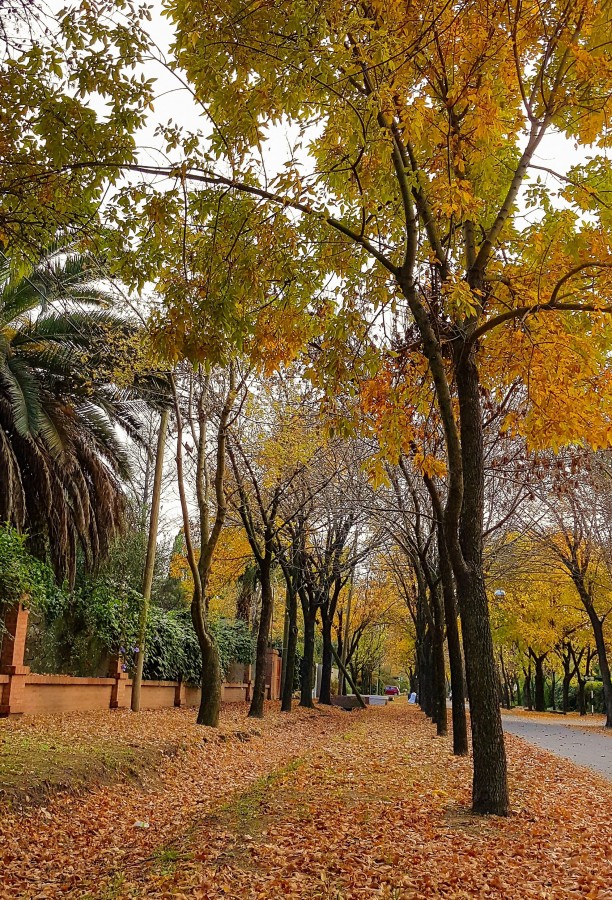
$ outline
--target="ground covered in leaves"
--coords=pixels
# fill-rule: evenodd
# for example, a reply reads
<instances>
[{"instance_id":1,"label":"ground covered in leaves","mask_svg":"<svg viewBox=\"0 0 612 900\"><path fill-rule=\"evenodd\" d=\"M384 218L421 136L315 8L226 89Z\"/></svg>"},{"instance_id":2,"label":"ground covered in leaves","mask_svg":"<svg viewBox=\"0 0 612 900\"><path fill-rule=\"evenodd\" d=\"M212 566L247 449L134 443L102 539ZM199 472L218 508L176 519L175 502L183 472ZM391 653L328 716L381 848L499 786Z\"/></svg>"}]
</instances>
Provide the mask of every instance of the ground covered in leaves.
<instances>
[{"instance_id":1,"label":"ground covered in leaves","mask_svg":"<svg viewBox=\"0 0 612 900\"><path fill-rule=\"evenodd\" d=\"M513 814L508 820L474 818L469 812L469 762L451 757L449 740L439 738L424 717L402 699L386 707L347 714L336 710L298 711L287 717L271 706L263 723L246 719L244 708L227 707L219 732L195 727L193 711L171 710L132 715L126 711L0 723L0 741L61 741L62 746L112 745L116 783L94 775L85 794L83 778L71 787L58 783L44 798L6 793L0 804L0 898L68 897L83 900L135 900L139 898L267 898L318 898L330 900L371 897L412 900L432 898L583 898L612 900L612 784L515 738L508 737ZM129 749L127 765L119 749ZM133 763L140 754L147 766ZM32 770L40 778L40 761Z\"/></svg>"}]
</instances>

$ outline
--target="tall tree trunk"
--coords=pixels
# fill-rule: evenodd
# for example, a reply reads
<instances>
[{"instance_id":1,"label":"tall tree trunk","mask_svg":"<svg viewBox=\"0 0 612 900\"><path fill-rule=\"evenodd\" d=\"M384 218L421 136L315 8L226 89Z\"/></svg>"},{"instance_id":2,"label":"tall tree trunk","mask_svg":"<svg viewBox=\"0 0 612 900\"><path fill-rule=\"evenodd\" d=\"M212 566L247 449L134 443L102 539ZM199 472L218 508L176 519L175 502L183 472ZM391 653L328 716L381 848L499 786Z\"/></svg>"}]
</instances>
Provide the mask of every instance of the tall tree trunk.
<instances>
[{"instance_id":1,"label":"tall tree trunk","mask_svg":"<svg viewBox=\"0 0 612 900\"><path fill-rule=\"evenodd\" d=\"M322 651L322 667L320 688L318 700L320 704L331 705L331 682L333 655L332 646L332 624L328 616L322 616L322 636L323 640Z\"/></svg>"},{"instance_id":2,"label":"tall tree trunk","mask_svg":"<svg viewBox=\"0 0 612 900\"><path fill-rule=\"evenodd\" d=\"M248 715L257 718L263 718L264 710L266 679L267 655L273 605L273 593L271 579L272 553L266 547L266 554L262 562L260 570L261 590L261 610L256 645L256 667L252 698Z\"/></svg>"},{"instance_id":3,"label":"tall tree trunk","mask_svg":"<svg viewBox=\"0 0 612 900\"><path fill-rule=\"evenodd\" d=\"M300 702L300 706L308 708L313 708L313 676L315 641L315 632L316 610L312 610L307 598L301 597L304 622L304 650L302 662Z\"/></svg>"},{"instance_id":4,"label":"tall tree trunk","mask_svg":"<svg viewBox=\"0 0 612 900\"><path fill-rule=\"evenodd\" d=\"M444 531L442 506L438 492L431 478L425 477L425 483L430 495L435 513L438 521L436 533L443 598L451 682L453 739L453 754L460 756L467 755L468 751L467 721L465 707L465 688L455 589L454 578Z\"/></svg>"},{"instance_id":5,"label":"tall tree trunk","mask_svg":"<svg viewBox=\"0 0 612 900\"><path fill-rule=\"evenodd\" d=\"M537 655L530 649L534 664L535 670L534 674L535 688L535 710L541 712L545 712L545 689L544 666L545 655Z\"/></svg>"},{"instance_id":6,"label":"tall tree trunk","mask_svg":"<svg viewBox=\"0 0 612 900\"><path fill-rule=\"evenodd\" d=\"M433 592L431 598L434 621L433 644L434 686L433 718L436 724L437 736L444 736L448 733L446 698L445 662L444 653L444 617L442 599L437 588Z\"/></svg>"},{"instance_id":7,"label":"tall tree trunk","mask_svg":"<svg viewBox=\"0 0 612 900\"><path fill-rule=\"evenodd\" d=\"M221 696L221 669L218 648L214 639L207 629L205 620L201 614L201 608L199 602L193 601L191 609L192 619L201 653L202 670L201 681L201 695L196 724L214 727L218 725Z\"/></svg>"},{"instance_id":8,"label":"tall tree trunk","mask_svg":"<svg viewBox=\"0 0 612 900\"><path fill-rule=\"evenodd\" d=\"M288 587L286 600L287 604L288 628L282 697L281 711L286 712L290 712L292 707L292 701L296 654L298 635L297 612L297 598L296 591Z\"/></svg>"},{"instance_id":9,"label":"tall tree trunk","mask_svg":"<svg viewBox=\"0 0 612 900\"><path fill-rule=\"evenodd\" d=\"M571 672L564 668L564 675L562 685L562 711L564 715L568 713L569 709L569 692L572 676Z\"/></svg>"},{"instance_id":10,"label":"tall tree trunk","mask_svg":"<svg viewBox=\"0 0 612 900\"><path fill-rule=\"evenodd\" d=\"M451 583L450 595L443 587L444 594L447 644L448 648L450 671L452 699L453 754L460 756L466 756L468 751L467 720L465 706L465 689L460 638L454 592L454 588Z\"/></svg>"},{"instance_id":11,"label":"tall tree trunk","mask_svg":"<svg viewBox=\"0 0 612 900\"><path fill-rule=\"evenodd\" d=\"M506 709L510 710L512 706L511 699L511 688L509 679L506 670L502 651L500 650L499 656L500 662L500 668L502 680L503 699L503 703Z\"/></svg>"},{"instance_id":12,"label":"tall tree trunk","mask_svg":"<svg viewBox=\"0 0 612 900\"><path fill-rule=\"evenodd\" d=\"M432 683L433 679L432 651L432 638L431 631L428 627L421 643L419 658L419 704L424 713L430 717L433 715L433 687Z\"/></svg>"},{"instance_id":13,"label":"tall tree trunk","mask_svg":"<svg viewBox=\"0 0 612 900\"><path fill-rule=\"evenodd\" d=\"M587 612L590 619L594 635L600 673L602 680L606 717L605 728L612 728L612 682L603 629L603 624L592 604L587 607Z\"/></svg>"},{"instance_id":14,"label":"tall tree trunk","mask_svg":"<svg viewBox=\"0 0 612 900\"><path fill-rule=\"evenodd\" d=\"M463 499L460 517L459 537L463 560L456 559L455 577L459 600L470 709L474 768L473 775L472 808L477 813L507 815L509 810L506 757L500 707L497 700L496 669L482 559L483 536L484 482L483 443L478 374L473 358L469 356L460 360L456 367L457 389L460 411L461 457L463 469Z\"/></svg>"},{"instance_id":15,"label":"tall tree trunk","mask_svg":"<svg viewBox=\"0 0 612 900\"><path fill-rule=\"evenodd\" d=\"M194 589L191 607L191 614L202 657L201 699L196 723L213 727L218 726L221 692L221 671L218 648L208 626L208 583L215 551L225 520L227 510L224 486L228 420L236 397L236 390L234 365L230 362L228 387L216 432L216 469L214 477L214 489L216 508L213 524L210 528L210 478L207 459L207 435L208 415L205 404L211 376L206 376L200 386L200 395L198 403L198 416L199 426L196 479L196 490L200 523L200 556L196 558L192 537L188 504L185 488L183 461L183 420L174 375L172 379L177 431L176 454L177 477L187 558L194 582Z\"/></svg>"},{"instance_id":16,"label":"tall tree trunk","mask_svg":"<svg viewBox=\"0 0 612 900\"><path fill-rule=\"evenodd\" d=\"M556 710L556 700L555 696L556 690L556 674L553 668L551 675L551 706L554 713Z\"/></svg>"}]
</instances>

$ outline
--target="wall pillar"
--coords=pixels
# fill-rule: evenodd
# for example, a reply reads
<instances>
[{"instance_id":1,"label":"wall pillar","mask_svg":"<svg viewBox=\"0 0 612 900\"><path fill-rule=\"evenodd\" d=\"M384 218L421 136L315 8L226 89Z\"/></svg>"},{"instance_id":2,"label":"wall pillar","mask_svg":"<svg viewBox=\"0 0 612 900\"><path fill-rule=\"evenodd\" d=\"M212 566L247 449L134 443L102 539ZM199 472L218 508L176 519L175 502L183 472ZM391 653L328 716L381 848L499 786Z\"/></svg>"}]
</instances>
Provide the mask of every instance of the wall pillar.
<instances>
[{"instance_id":1,"label":"wall pillar","mask_svg":"<svg viewBox=\"0 0 612 900\"><path fill-rule=\"evenodd\" d=\"M120 655L112 656L109 666L109 677L116 679L111 689L111 697L109 705L111 709L127 708L127 703L126 690L128 677L126 672L123 671L123 663Z\"/></svg>"},{"instance_id":2,"label":"wall pillar","mask_svg":"<svg viewBox=\"0 0 612 900\"><path fill-rule=\"evenodd\" d=\"M280 699L280 689L282 661L279 651L274 648L268 648L266 659L266 695L268 700L276 700Z\"/></svg>"},{"instance_id":3,"label":"wall pillar","mask_svg":"<svg viewBox=\"0 0 612 900\"><path fill-rule=\"evenodd\" d=\"M174 706L178 708L185 706L186 702L186 690L184 682L178 681L176 684L175 689Z\"/></svg>"},{"instance_id":4,"label":"wall pillar","mask_svg":"<svg viewBox=\"0 0 612 900\"><path fill-rule=\"evenodd\" d=\"M24 665L25 648L27 636L28 611L20 602L11 605L5 613L4 624L5 632L2 636L0 655L0 673L8 676L8 682L1 685L0 702L0 716L18 715L24 712L26 676L30 673L30 668Z\"/></svg>"}]
</instances>

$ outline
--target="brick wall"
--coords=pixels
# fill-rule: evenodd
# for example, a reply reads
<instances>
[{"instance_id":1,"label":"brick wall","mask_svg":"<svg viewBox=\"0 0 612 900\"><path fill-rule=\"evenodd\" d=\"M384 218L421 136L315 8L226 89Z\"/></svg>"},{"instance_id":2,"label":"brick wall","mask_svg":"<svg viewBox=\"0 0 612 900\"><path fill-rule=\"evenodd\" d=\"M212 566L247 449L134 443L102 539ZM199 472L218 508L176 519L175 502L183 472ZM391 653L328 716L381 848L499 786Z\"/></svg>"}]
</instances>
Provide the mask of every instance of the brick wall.
<instances>
[{"instance_id":1,"label":"brick wall","mask_svg":"<svg viewBox=\"0 0 612 900\"><path fill-rule=\"evenodd\" d=\"M24 714L46 714L114 708L130 708L132 682L122 670L119 660L115 660L108 678L83 678L60 675L43 675L31 673L29 668L23 665L27 627L28 611L19 604L9 609L5 617L5 632L0 649L0 716ZM177 706L198 707L200 699L200 688L172 681L142 681L141 709L157 709ZM251 667L233 663L230 673L232 681L222 684L221 699L225 702L243 702L250 698ZM269 699L280 699L280 657L277 650L270 650L268 654L267 674L268 694Z\"/></svg>"}]
</instances>

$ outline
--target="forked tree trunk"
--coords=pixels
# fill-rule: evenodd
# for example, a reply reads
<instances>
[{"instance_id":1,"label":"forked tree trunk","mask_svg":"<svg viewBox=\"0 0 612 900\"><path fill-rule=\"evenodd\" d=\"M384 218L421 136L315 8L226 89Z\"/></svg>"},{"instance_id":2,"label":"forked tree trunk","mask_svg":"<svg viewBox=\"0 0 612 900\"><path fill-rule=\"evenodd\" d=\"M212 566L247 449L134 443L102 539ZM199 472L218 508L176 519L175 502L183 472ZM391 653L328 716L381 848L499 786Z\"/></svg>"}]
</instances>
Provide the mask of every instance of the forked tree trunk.
<instances>
[{"instance_id":1,"label":"forked tree trunk","mask_svg":"<svg viewBox=\"0 0 612 900\"><path fill-rule=\"evenodd\" d=\"M197 603L192 603L191 614L201 653L202 670L200 703L197 718L197 724L213 727L218 726L221 697L221 669L218 648L214 639L210 634L202 617Z\"/></svg>"},{"instance_id":2,"label":"forked tree trunk","mask_svg":"<svg viewBox=\"0 0 612 900\"><path fill-rule=\"evenodd\" d=\"M236 397L235 372L231 362L229 368L229 384L216 432L216 469L214 477L214 489L216 508L213 524L210 528L210 476L208 470L207 453L208 449L207 436L208 415L206 404L209 377L205 375L198 404L199 430L197 452L196 489L200 522L200 535L199 560L196 556L192 538L188 504L185 488L183 461L183 434L182 415L174 377L172 382L176 416L177 436L176 454L177 478L182 515L187 558L194 582L194 589L191 607L192 619L202 657L201 700L196 724L217 727L219 718L221 691L221 676L219 654L215 641L208 627L208 583L215 550L226 518L226 503L224 483L228 420Z\"/></svg>"}]
</instances>

